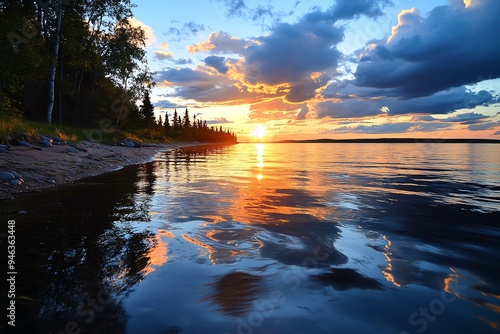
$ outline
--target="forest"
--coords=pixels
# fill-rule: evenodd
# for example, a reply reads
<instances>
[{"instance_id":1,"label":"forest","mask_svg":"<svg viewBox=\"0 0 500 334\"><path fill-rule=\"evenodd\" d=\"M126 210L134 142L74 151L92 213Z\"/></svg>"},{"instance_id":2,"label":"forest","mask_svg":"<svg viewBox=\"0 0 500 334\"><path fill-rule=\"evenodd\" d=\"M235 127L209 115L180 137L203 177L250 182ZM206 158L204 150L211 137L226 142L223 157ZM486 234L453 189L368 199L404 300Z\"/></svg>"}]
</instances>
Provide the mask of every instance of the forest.
<instances>
[{"instance_id":1,"label":"forest","mask_svg":"<svg viewBox=\"0 0 500 334\"><path fill-rule=\"evenodd\" d=\"M191 121L186 110L183 120L176 112L171 121L166 119L159 122L155 119L150 99L150 92L154 85L153 78L154 73L149 69L144 48L146 38L143 30L131 24L134 6L130 0L9 0L0 2L0 120L19 118L40 122L86 128L96 128L106 131L148 129L164 131L167 137L189 140L237 140L234 135L218 127L214 128L195 118Z\"/></svg>"}]
</instances>

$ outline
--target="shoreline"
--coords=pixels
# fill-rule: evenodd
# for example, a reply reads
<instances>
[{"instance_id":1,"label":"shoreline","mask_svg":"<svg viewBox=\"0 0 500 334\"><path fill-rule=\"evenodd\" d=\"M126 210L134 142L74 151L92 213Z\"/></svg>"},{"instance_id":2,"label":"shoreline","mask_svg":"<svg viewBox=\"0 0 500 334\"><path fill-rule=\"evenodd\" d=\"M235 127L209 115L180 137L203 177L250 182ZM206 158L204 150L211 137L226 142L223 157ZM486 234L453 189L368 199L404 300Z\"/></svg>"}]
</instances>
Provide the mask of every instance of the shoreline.
<instances>
[{"instance_id":1,"label":"shoreline","mask_svg":"<svg viewBox=\"0 0 500 334\"><path fill-rule=\"evenodd\" d=\"M74 182L82 179L115 171L126 166L151 162L157 154L185 147L206 145L198 142L182 142L174 144L145 144L139 148L134 147L116 146L94 143L90 143L70 146L66 145L49 147L39 150L33 147L21 146L11 146L8 151L0 154L0 201L7 201L26 194ZM11 181L6 173L11 173L16 178Z\"/></svg>"}]
</instances>

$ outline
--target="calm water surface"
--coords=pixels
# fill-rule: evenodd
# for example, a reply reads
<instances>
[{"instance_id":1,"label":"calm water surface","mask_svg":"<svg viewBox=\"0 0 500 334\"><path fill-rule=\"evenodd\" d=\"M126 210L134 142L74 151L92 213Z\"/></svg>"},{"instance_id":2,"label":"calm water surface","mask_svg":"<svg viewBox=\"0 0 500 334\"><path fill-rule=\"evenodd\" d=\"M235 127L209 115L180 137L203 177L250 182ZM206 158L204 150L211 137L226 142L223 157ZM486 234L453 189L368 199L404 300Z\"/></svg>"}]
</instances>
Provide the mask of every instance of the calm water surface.
<instances>
[{"instance_id":1,"label":"calm water surface","mask_svg":"<svg viewBox=\"0 0 500 334\"><path fill-rule=\"evenodd\" d=\"M0 203L2 220L16 219L17 257L17 324L30 332L57 333L362 333L499 333L500 321L500 144L416 144L241 144L233 146L189 148L161 154L152 163L135 166L78 183Z\"/></svg>"}]
</instances>

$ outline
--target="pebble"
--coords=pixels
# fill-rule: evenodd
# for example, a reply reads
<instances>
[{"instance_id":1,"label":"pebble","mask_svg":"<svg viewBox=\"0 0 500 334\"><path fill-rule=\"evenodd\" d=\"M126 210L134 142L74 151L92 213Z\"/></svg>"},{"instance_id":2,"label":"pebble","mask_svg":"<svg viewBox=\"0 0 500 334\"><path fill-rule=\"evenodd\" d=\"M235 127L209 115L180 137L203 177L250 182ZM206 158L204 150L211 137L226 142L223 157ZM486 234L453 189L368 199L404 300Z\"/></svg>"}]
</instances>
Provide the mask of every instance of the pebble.
<instances>
[{"instance_id":1,"label":"pebble","mask_svg":"<svg viewBox=\"0 0 500 334\"><path fill-rule=\"evenodd\" d=\"M56 183L56 181L54 180L47 180L46 182L50 184L51 184L55 185Z\"/></svg>"},{"instance_id":2,"label":"pebble","mask_svg":"<svg viewBox=\"0 0 500 334\"><path fill-rule=\"evenodd\" d=\"M27 211L22 210L17 213L23 215L27 214Z\"/></svg>"},{"instance_id":3,"label":"pebble","mask_svg":"<svg viewBox=\"0 0 500 334\"><path fill-rule=\"evenodd\" d=\"M0 181L5 182L9 182L16 179L16 178L12 173L6 172L0 172Z\"/></svg>"},{"instance_id":4,"label":"pebble","mask_svg":"<svg viewBox=\"0 0 500 334\"><path fill-rule=\"evenodd\" d=\"M15 180L12 180L8 183L11 185L21 185L22 183L22 181L17 179L13 179Z\"/></svg>"}]
</instances>

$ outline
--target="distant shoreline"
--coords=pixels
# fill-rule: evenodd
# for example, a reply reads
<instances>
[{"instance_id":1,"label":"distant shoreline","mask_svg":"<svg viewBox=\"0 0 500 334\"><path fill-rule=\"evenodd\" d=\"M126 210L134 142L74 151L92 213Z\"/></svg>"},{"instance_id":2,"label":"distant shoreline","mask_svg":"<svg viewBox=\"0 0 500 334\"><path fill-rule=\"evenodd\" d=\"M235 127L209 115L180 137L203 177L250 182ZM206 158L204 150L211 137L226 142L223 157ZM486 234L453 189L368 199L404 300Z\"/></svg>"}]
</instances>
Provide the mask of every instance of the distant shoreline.
<instances>
[{"instance_id":1,"label":"distant shoreline","mask_svg":"<svg viewBox=\"0 0 500 334\"><path fill-rule=\"evenodd\" d=\"M373 139L324 139L302 140L284 140L280 141L268 142L266 143L423 143L427 144L442 143L475 143L500 144L500 140L492 139L459 139L417 138L377 138Z\"/></svg>"}]
</instances>

